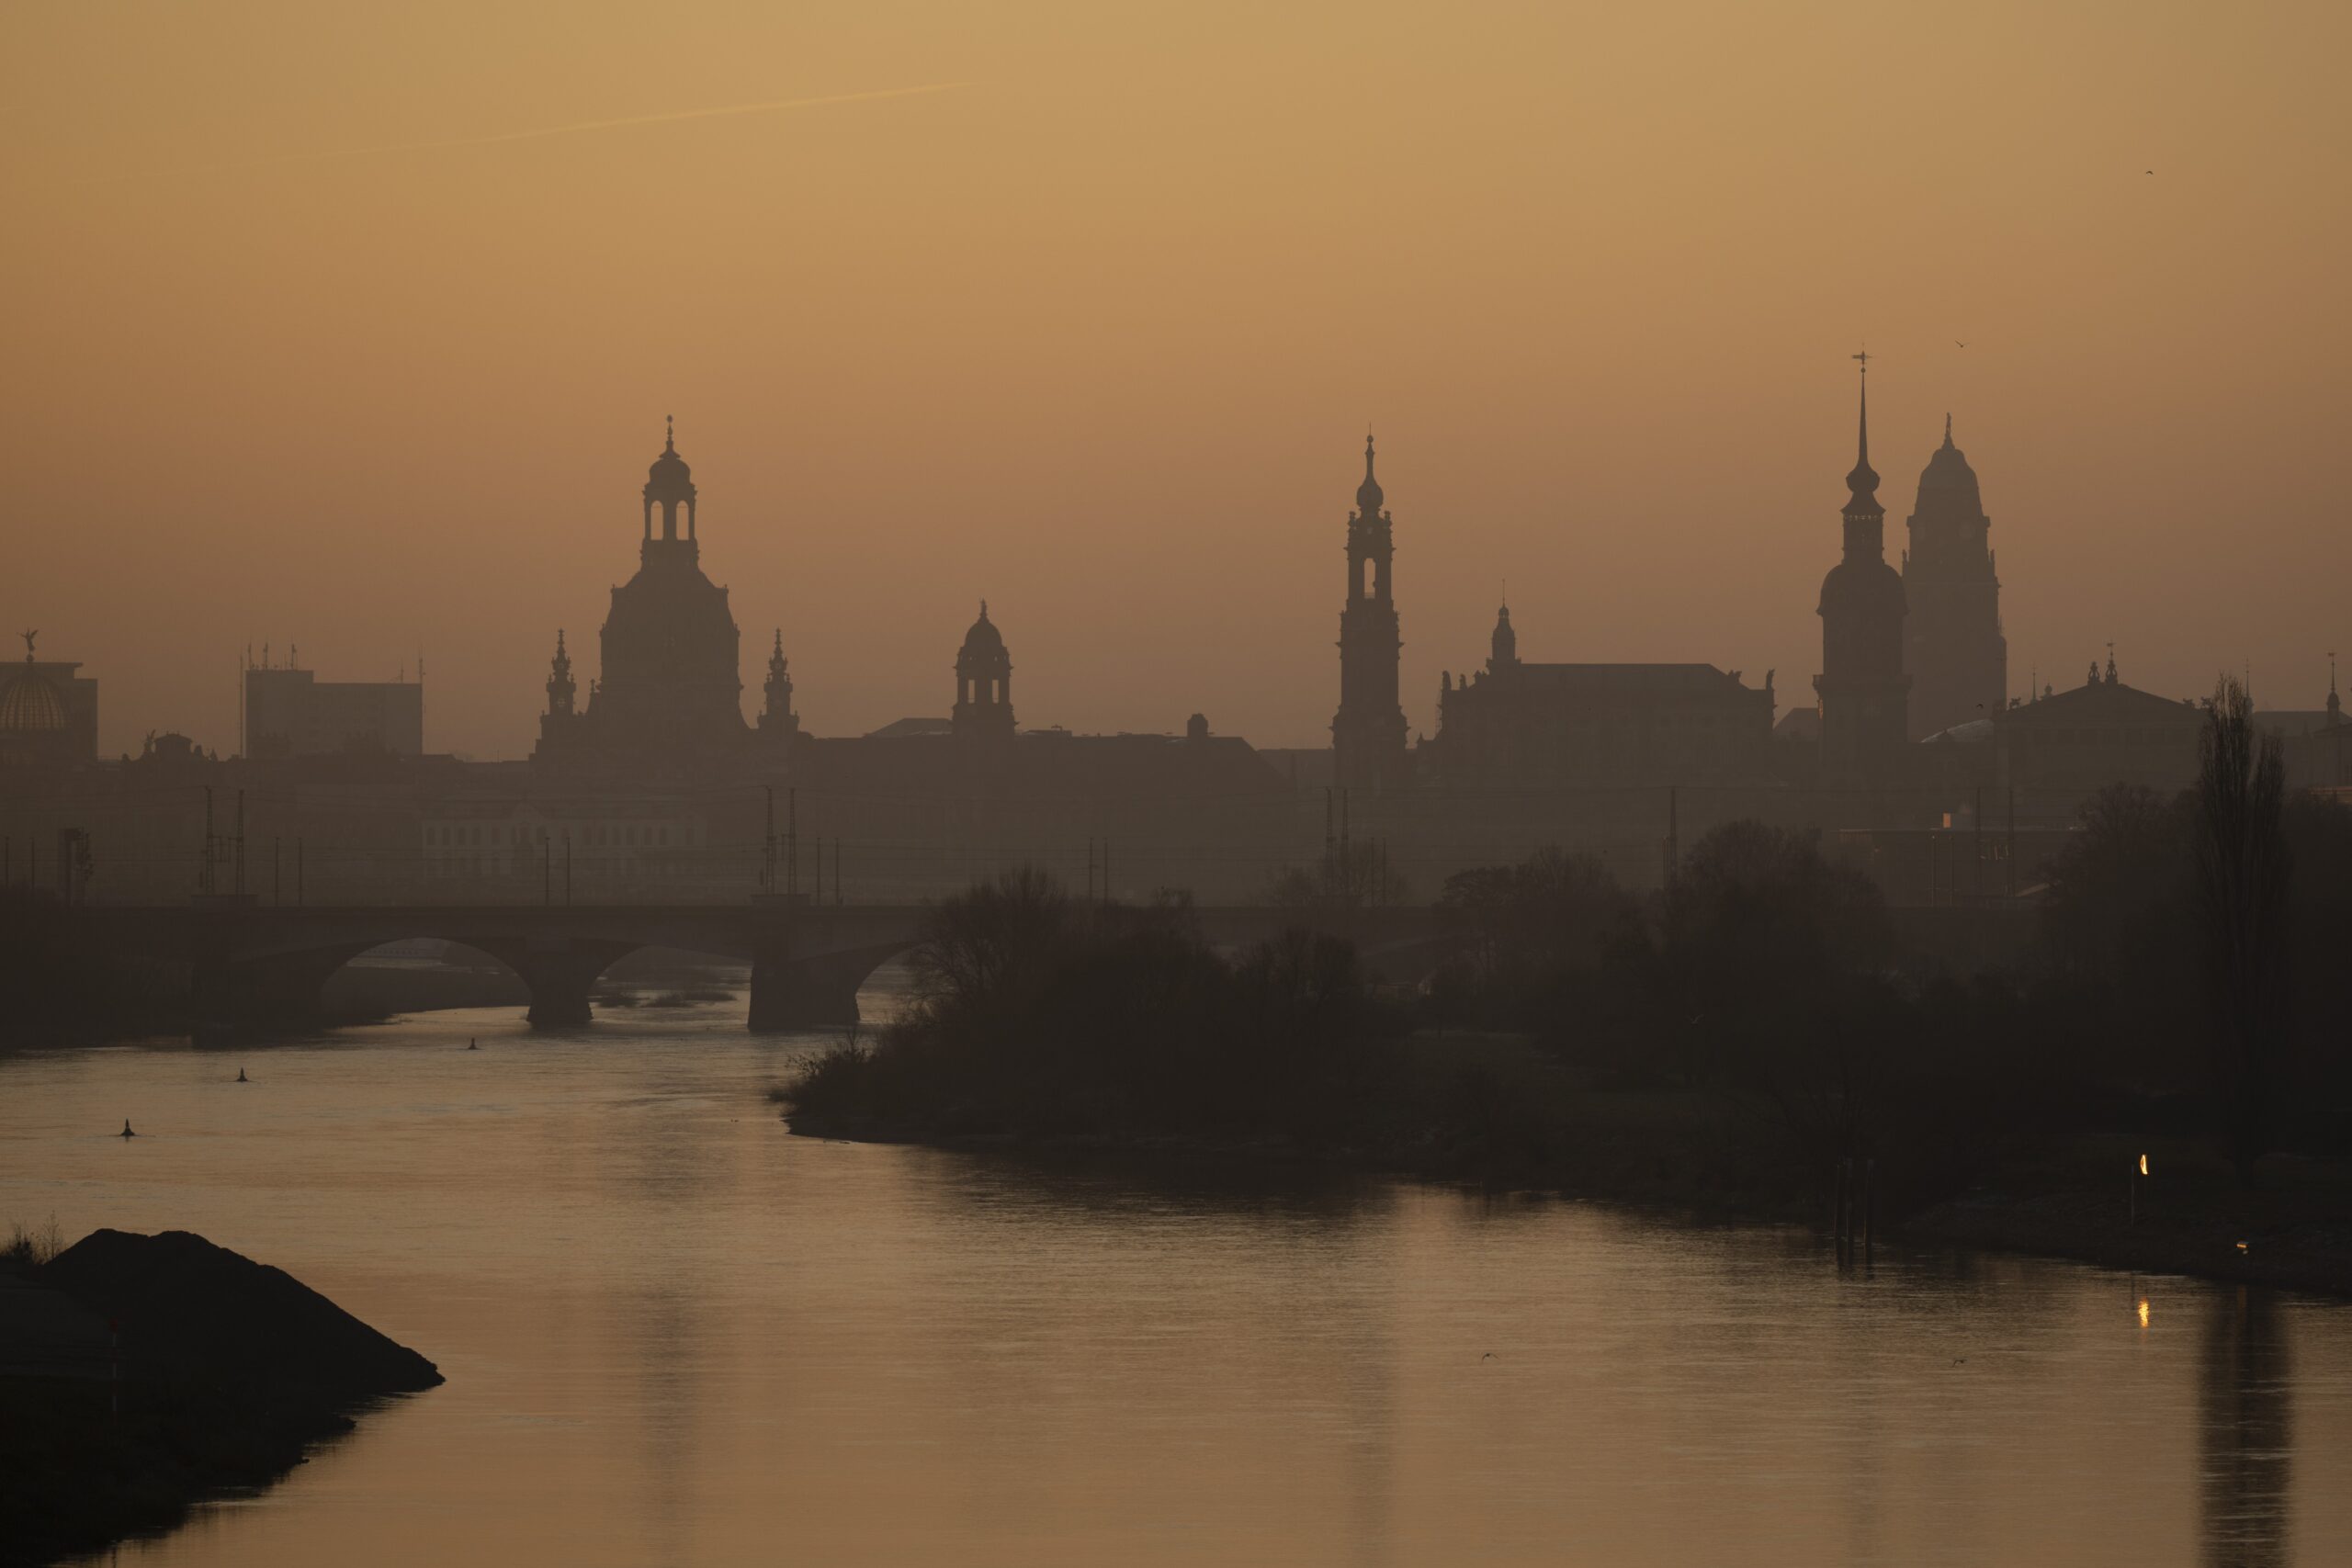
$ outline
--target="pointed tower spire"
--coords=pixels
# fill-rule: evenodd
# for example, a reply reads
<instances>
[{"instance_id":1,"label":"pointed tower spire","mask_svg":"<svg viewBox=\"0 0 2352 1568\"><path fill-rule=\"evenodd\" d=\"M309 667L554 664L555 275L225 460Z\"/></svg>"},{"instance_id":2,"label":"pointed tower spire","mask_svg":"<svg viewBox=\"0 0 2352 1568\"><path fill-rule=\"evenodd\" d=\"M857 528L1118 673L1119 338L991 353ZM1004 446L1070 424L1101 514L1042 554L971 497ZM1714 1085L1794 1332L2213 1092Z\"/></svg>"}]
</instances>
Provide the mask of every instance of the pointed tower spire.
<instances>
[{"instance_id":1,"label":"pointed tower spire","mask_svg":"<svg viewBox=\"0 0 2352 1568\"><path fill-rule=\"evenodd\" d=\"M1879 477L1870 464L1868 453L1867 396L1867 363L1870 356L1866 350L1852 355L1860 365L1860 378L1858 430L1858 462L1847 478L1852 498L1848 508L1849 512L1864 508L1883 513L1875 498Z\"/></svg>"},{"instance_id":2,"label":"pointed tower spire","mask_svg":"<svg viewBox=\"0 0 2352 1568\"><path fill-rule=\"evenodd\" d=\"M674 452L674 414L665 414L665 452Z\"/></svg>"},{"instance_id":3,"label":"pointed tower spire","mask_svg":"<svg viewBox=\"0 0 2352 1568\"><path fill-rule=\"evenodd\" d=\"M781 739L789 739L797 733L798 722L793 708L793 684L781 644L781 627L775 630L763 688L764 704L756 724L761 733Z\"/></svg>"},{"instance_id":4,"label":"pointed tower spire","mask_svg":"<svg viewBox=\"0 0 2352 1568\"><path fill-rule=\"evenodd\" d=\"M557 647L551 660L550 677L547 684L549 716L569 716L574 712L576 690L563 630L560 628Z\"/></svg>"},{"instance_id":5,"label":"pointed tower spire","mask_svg":"<svg viewBox=\"0 0 2352 1568\"><path fill-rule=\"evenodd\" d=\"M1366 446L1364 451L1366 465L1365 476L1357 492L1358 510L1366 519L1376 516L1385 504L1385 493L1375 477L1375 455L1374 435L1368 427Z\"/></svg>"},{"instance_id":6,"label":"pointed tower spire","mask_svg":"<svg viewBox=\"0 0 2352 1568\"><path fill-rule=\"evenodd\" d=\"M1954 445L1952 434L1952 415L1948 412L1946 417L1946 427L1942 445L1944 449L1951 449Z\"/></svg>"}]
</instances>

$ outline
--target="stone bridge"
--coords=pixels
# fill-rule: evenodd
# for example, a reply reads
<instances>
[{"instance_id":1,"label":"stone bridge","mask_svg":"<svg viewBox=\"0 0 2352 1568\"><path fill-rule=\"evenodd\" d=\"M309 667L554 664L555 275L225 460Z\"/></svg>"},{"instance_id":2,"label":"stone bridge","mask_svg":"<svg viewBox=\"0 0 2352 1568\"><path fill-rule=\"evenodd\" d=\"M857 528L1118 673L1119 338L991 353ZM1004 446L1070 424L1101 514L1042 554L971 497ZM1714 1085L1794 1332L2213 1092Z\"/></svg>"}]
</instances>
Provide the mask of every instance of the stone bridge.
<instances>
[{"instance_id":1,"label":"stone bridge","mask_svg":"<svg viewBox=\"0 0 2352 1568\"><path fill-rule=\"evenodd\" d=\"M750 1028L765 1032L855 1022L858 990L876 969L915 945L929 910L924 905L830 905L765 897L740 905L486 906L280 906L220 896L184 907L90 907L76 913L113 950L189 964L196 1021L207 1033L295 1025L314 1016L322 986L343 964L375 947L405 939L436 938L486 952L515 972L530 990L529 1021L540 1028L572 1028L591 1021L590 990L605 969L630 952L652 945L734 958L751 964ZM1298 926L1353 940L1374 973L1391 979L1420 976L1432 964L1438 931L1428 908L1333 907L1310 908L1202 908L1192 911L1205 938L1221 946L1240 948Z\"/></svg>"}]
</instances>

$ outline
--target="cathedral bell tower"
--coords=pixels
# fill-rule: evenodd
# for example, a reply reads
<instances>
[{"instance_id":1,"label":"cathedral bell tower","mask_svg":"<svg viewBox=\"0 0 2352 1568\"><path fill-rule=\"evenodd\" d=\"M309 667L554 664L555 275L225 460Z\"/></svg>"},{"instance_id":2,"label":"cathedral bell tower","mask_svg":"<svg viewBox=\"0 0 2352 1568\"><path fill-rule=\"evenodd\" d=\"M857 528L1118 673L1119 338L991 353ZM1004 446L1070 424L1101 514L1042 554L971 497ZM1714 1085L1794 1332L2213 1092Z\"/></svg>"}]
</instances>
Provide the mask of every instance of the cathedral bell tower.
<instances>
[{"instance_id":1,"label":"cathedral bell tower","mask_svg":"<svg viewBox=\"0 0 2352 1568\"><path fill-rule=\"evenodd\" d=\"M1374 442L1368 434L1365 451L1366 469L1347 529L1348 591L1340 623L1340 702L1332 724L1335 778L1343 787L1374 789L1403 784L1409 762L1399 696L1400 637L1398 617L1392 596L1392 519L1385 508L1385 495L1375 477Z\"/></svg>"},{"instance_id":2,"label":"cathedral bell tower","mask_svg":"<svg viewBox=\"0 0 2352 1568\"><path fill-rule=\"evenodd\" d=\"M1825 578L1818 611L1823 626L1823 671L1815 680L1821 713L1820 752L1824 782L1835 785L1878 787L1897 782L1905 757L1908 678L1904 672L1905 602L1903 580L1883 557L1883 508L1875 496L1879 477L1869 463L1867 449L1867 355L1858 355L1863 376L1856 465L1847 478L1850 494L1843 511L1843 557Z\"/></svg>"}]
</instances>

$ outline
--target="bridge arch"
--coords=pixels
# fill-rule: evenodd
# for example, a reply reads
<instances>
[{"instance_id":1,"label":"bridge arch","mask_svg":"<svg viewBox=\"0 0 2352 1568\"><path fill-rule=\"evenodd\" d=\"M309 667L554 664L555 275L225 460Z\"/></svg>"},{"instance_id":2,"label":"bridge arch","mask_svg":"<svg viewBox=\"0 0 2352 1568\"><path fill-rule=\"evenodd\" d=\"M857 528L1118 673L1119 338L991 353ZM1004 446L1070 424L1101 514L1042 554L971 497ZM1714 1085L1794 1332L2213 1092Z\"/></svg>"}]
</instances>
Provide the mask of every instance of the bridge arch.
<instances>
[{"instance_id":1,"label":"bridge arch","mask_svg":"<svg viewBox=\"0 0 2352 1568\"><path fill-rule=\"evenodd\" d=\"M437 1007L504 1007L528 1004L528 979L497 954L466 943L440 938L410 938L379 942L355 954L322 977L317 1004L327 1019L381 1012L401 1012Z\"/></svg>"}]
</instances>

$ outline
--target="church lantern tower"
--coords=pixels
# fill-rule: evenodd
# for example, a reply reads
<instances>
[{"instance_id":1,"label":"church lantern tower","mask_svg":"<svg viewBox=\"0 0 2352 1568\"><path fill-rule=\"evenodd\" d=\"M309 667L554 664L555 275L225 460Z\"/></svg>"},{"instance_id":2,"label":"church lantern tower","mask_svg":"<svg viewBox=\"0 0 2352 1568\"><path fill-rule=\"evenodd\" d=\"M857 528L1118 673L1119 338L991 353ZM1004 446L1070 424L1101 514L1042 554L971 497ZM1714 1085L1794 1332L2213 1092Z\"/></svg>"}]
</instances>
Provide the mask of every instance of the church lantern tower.
<instances>
[{"instance_id":1,"label":"church lantern tower","mask_svg":"<svg viewBox=\"0 0 2352 1568\"><path fill-rule=\"evenodd\" d=\"M1400 637L1398 617L1392 596L1393 520L1385 508L1385 494L1375 477L1374 442L1368 434L1365 450L1366 468L1347 528L1348 592L1340 620L1340 701L1332 724L1335 777L1342 787L1374 789L1403 784L1408 770L1407 728L1399 700Z\"/></svg>"},{"instance_id":2,"label":"church lantern tower","mask_svg":"<svg viewBox=\"0 0 2352 1568\"><path fill-rule=\"evenodd\" d=\"M1905 667L1914 682L1908 706L1910 733L1915 739L2001 712L2007 703L2007 647L1998 607L1999 584L1976 475L1954 444L1949 414L1943 442L1921 475L1902 572L1906 605Z\"/></svg>"},{"instance_id":3,"label":"church lantern tower","mask_svg":"<svg viewBox=\"0 0 2352 1568\"><path fill-rule=\"evenodd\" d=\"M983 599L977 620L967 633L956 660L957 696L952 714L952 729L956 738L974 740L1010 740L1016 729L1010 694L1010 677L1012 667L1001 635L989 619Z\"/></svg>"},{"instance_id":4,"label":"church lantern tower","mask_svg":"<svg viewBox=\"0 0 2352 1568\"><path fill-rule=\"evenodd\" d=\"M657 506L662 515L659 543L670 547L667 553L682 553L690 560L699 553L695 526L696 492L687 463L677 454L674 444L674 420L666 420L665 448L651 466L642 492L644 530L640 557L650 559L656 541L653 524ZM684 515L684 531L682 536L678 525L681 508Z\"/></svg>"},{"instance_id":5,"label":"church lantern tower","mask_svg":"<svg viewBox=\"0 0 2352 1568\"><path fill-rule=\"evenodd\" d=\"M1856 355L1863 364L1857 463L1847 478L1850 494L1843 511L1843 557L1825 577L1818 611L1823 626L1823 671L1815 680L1821 713L1820 757L1825 783L1876 787L1894 783L1903 768L1907 735L1905 710L1910 679L1904 673L1905 603L1903 579L1883 557L1883 508L1875 496L1880 478L1869 464L1867 449L1867 356Z\"/></svg>"}]
</instances>

